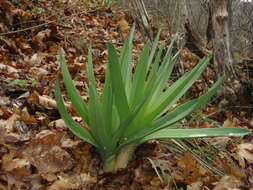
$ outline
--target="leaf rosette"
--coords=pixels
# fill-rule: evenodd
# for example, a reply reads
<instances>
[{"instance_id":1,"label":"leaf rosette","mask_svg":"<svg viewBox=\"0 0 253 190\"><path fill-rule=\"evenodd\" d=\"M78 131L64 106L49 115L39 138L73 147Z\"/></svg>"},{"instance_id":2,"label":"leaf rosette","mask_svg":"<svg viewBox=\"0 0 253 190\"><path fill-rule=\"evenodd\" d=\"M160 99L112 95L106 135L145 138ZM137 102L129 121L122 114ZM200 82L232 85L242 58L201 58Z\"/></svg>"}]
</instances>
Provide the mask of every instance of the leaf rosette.
<instances>
[{"instance_id":1,"label":"leaf rosette","mask_svg":"<svg viewBox=\"0 0 253 190\"><path fill-rule=\"evenodd\" d=\"M63 55L63 51L59 50L59 59L61 67L64 84L66 88L68 96L77 112L81 117L83 122L89 128L85 128L72 119L65 106L61 93L59 77L57 77L55 90L55 94L58 107L61 116L71 131L81 139L95 146L100 154L103 162L103 168L105 172L113 172L126 167L128 162L131 158L134 151L138 145L152 139L162 139L170 138L177 139L198 138L228 136L242 136L250 132L247 129L227 127L198 129L188 129L176 128L175 124L193 112L204 106L207 102L217 91L220 87L222 82L222 77L204 94L196 99L190 100L174 108L174 104L180 99L199 77L207 66L212 56L204 57L192 70L186 73L167 89L166 86L180 53L173 54L173 39L168 47L164 56L164 47L158 47L159 33L151 46L148 42L140 55L138 63L133 69L132 54L132 43L134 35L134 27L133 27L122 48L120 56L119 57L112 43L108 43L108 63L106 71L105 82L101 97L98 93L96 86L96 80L94 75L92 59L92 51L90 47L88 54L87 73L88 81L87 88L89 99L87 103L85 103L75 87L70 74L68 70L66 61Z\"/></svg>"}]
</instances>

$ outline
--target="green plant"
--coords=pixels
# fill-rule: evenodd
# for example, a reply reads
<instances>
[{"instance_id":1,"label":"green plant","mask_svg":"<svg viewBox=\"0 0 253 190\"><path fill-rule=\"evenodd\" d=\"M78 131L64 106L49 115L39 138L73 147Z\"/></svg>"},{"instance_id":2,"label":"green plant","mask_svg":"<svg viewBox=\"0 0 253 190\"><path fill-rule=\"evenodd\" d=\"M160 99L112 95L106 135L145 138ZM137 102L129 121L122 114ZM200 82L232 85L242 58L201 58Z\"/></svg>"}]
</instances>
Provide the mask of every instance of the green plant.
<instances>
[{"instance_id":1,"label":"green plant","mask_svg":"<svg viewBox=\"0 0 253 190\"><path fill-rule=\"evenodd\" d=\"M24 80L17 79L15 80L9 81L8 85L13 87L16 86L23 88L27 86L28 85L28 81Z\"/></svg>"},{"instance_id":2,"label":"green plant","mask_svg":"<svg viewBox=\"0 0 253 190\"><path fill-rule=\"evenodd\" d=\"M158 35L153 43L152 48L148 42L140 55L139 61L133 73L132 60L132 42L134 34L134 28L133 28L123 46L120 57L118 56L114 47L111 43L108 43L108 50L109 58L106 72L104 88L100 97L96 88L96 81L93 70L91 47L88 54L87 72L88 80L87 90L89 95L88 103L84 102L74 85L67 67L66 61L61 50L59 52L59 59L61 66L63 80L67 90L68 95L74 107L87 127L82 127L79 123L75 122L65 108L61 93L59 77L57 77L55 94L58 107L61 116L71 131L77 136L87 142L95 146L100 154L103 162L103 168L105 172L113 172L120 168L125 168L133 153L137 146L142 143L152 139L174 138L177 139L224 136L241 136L247 134L249 131L245 129L235 128L184 129L176 129L174 124L201 107L214 95L221 85L222 78L218 80L210 90L205 94L196 99L191 100L180 105L175 108L171 108L185 93L198 78L211 58L211 56L203 58L191 71L187 73L174 83L170 88L166 88L167 82L180 53L172 54L173 41L169 46L167 52L162 59L163 47L158 48Z\"/></svg>"},{"instance_id":3,"label":"green plant","mask_svg":"<svg viewBox=\"0 0 253 190\"><path fill-rule=\"evenodd\" d=\"M8 84L8 86L17 87L24 88L30 86L34 87L38 85L39 85L38 81L37 81L34 79L27 80L23 80L17 79L13 80L9 78L5 79L5 80Z\"/></svg>"},{"instance_id":4,"label":"green plant","mask_svg":"<svg viewBox=\"0 0 253 190\"><path fill-rule=\"evenodd\" d=\"M103 0L103 3L107 5L108 4L119 1L117 0Z\"/></svg>"}]
</instances>

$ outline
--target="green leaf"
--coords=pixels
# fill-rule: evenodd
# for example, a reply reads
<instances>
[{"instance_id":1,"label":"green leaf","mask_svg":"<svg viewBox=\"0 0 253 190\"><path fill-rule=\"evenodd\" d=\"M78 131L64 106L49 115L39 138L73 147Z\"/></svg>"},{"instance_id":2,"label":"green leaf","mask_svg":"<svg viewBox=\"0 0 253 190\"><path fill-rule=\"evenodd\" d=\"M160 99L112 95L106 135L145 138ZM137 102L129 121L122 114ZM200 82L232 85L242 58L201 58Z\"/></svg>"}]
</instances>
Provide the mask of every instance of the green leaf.
<instances>
[{"instance_id":1,"label":"green leaf","mask_svg":"<svg viewBox=\"0 0 253 190\"><path fill-rule=\"evenodd\" d=\"M132 68L132 44L134 36L135 29L135 25L132 26L129 36L124 43L123 48L122 46L121 54L119 60L122 76L123 81L127 97L129 98L131 87Z\"/></svg>"},{"instance_id":2,"label":"green leaf","mask_svg":"<svg viewBox=\"0 0 253 190\"><path fill-rule=\"evenodd\" d=\"M147 117L148 118L152 119L158 116L163 114L166 109L171 106L185 94L185 93L199 77L203 71L206 67L211 57L209 56L203 59L199 62L197 66L189 72L184 75L179 79L168 89L163 93L161 97L157 100L155 105L152 105L152 107L150 107L150 111Z\"/></svg>"},{"instance_id":3,"label":"green leaf","mask_svg":"<svg viewBox=\"0 0 253 190\"><path fill-rule=\"evenodd\" d=\"M154 86L155 88L151 91L153 92L152 95L149 105L153 107L154 104L156 104L157 100L158 99L162 96L161 95L166 88L167 82L168 84L168 79L169 79L175 65L178 57L179 55L179 51L172 59L172 53L173 45L174 41L172 41L162 62L157 73L157 76L152 80L156 81Z\"/></svg>"},{"instance_id":4,"label":"green leaf","mask_svg":"<svg viewBox=\"0 0 253 190\"><path fill-rule=\"evenodd\" d=\"M56 81L55 90L55 94L58 110L59 108L59 112L62 118L71 131L78 137L83 140L93 145L98 148L100 147L88 131L79 124L72 119L71 114L70 116L65 106L62 97L60 87L59 77L57 77Z\"/></svg>"},{"instance_id":5,"label":"green leaf","mask_svg":"<svg viewBox=\"0 0 253 190\"><path fill-rule=\"evenodd\" d=\"M160 62L161 62L161 58L164 48L164 46L161 46L158 51L155 57L155 59L151 66L150 67L150 71L149 71L150 73L148 75L147 83L146 83L148 87L148 84L150 84L150 81L154 79L155 79L154 75L157 74Z\"/></svg>"},{"instance_id":6,"label":"green leaf","mask_svg":"<svg viewBox=\"0 0 253 190\"><path fill-rule=\"evenodd\" d=\"M126 119L130 112L130 110L127 98L126 92L124 86L123 80L121 72L120 65L116 51L114 47L111 43L108 43L109 57L109 64L110 74L113 92L114 93L115 103L120 117L120 121L124 121Z\"/></svg>"},{"instance_id":7,"label":"green leaf","mask_svg":"<svg viewBox=\"0 0 253 190\"><path fill-rule=\"evenodd\" d=\"M135 108L141 101L143 97L145 89L145 82L148 69L148 65L149 53L150 48L149 43L147 43L144 48L140 56L139 64L137 66L135 72L133 76L133 83L131 91L131 99L130 97L131 108Z\"/></svg>"},{"instance_id":8,"label":"green leaf","mask_svg":"<svg viewBox=\"0 0 253 190\"><path fill-rule=\"evenodd\" d=\"M192 113L198 105L198 101L196 99L187 102L177 107L173 110L169 112L164 116L156 120L155 120L146 126L142 129L137 132L135 133L137 134L132 135L125 139L124 138L124 143L128 143L126 144L133 143L141 139L148 135L153 133L166 127L172 126L175 123L186 117L188 115Z\"/></svg>"},{"instance_id":9,"label":"green leaf","mask_svg":"<svg viewBox=\"0 0 253 190\"><path fill-rule=\"evenodd\" d=\"M213 87L209 89L209 91L197 99L191 100L185 103L178 106L174 109L163 116L155 120L144 128L135 134L132 138L128 138L129 143L133 142L146 136L152 133L162 129L166 127L170 126L179 121L198 109L205 105L210 98L215 94L220 87L222 82L223 78L220 78L213 86Z\"/></svg>"},{"instance_id":10,"label":"green leaf","mask_svg":"<svg viewBox=\"0 0 253 190\"><path fill-rule=\"evenodd\" d=\"M110 75L110 71L107 66L105 77L105 82L103 90L101 99L102 107L102 113L104 118L106 118L105 123L108 133L113 134L117 129L118 114L117 113L114 105L112 88L111 85Z\"/></svg>"},{"instance_id":11,"label":"green leaf","mask_svg":"<svg viewBox=\"0 0 253 190\"><path fill-rule=\"evenodd\" d=\"M190 129L163 129L149 135L144 138L143 138L141 142L143 142L154 139L167 139L165 138L180 139L199 138L217 137L230 136L242 136L246 135L250 133L249 130L241 128L226 127L223 127L219 128L210 128Z\"/></svg>"},{"instance_id":12,"label":"green leaf","mask_svg":"<svg viewBox=\"0 0 253 190\"><path fill-rule=\"evenodd\" d=\"M106 119L103 115L102 111L102 107L98 93L96 87L96 82L93 69L92 57L91 48L89 48L88 57L87 73L89 85L88 84L89 102L89 115L90 123L89 127L91 128L92 132L92 133L97 140L103 147L105 149L114 149L111 147L113 147L111 139L112 134L110 130L109 132L107 127L106 129L105 119Z\"/></svg>"},{"instance_id":13,"label":"green leaf","mask_svg":"<svg viewBox=\"0 0 253 190\"><path fill-rule=\"evenodd\" d=\"M153 43L149 58L148 63L148 68L152 62L154 58L154 56L158 46L158 42L160 37L160 32L162 31L159 30L157 35L156 36L156 37Z\"/></svg>"},{"instance_id":14,"label":"green leaf","mask_svg":"<svg viewBox=\"0 0 253 190\"><path fill-rule=\"evenodd\" d=\"M191 86L198 78L207 65L209 60L212 58L210 56L201 60L197 66L191 71L187 73L179 79L168 89L161 95L161 97L156 99L156 101L150 102L149 102L148 106L143 109L145 113L142 113L138 116L139 120L137 119L134 125L125 132L125 138L130 138L128 137L133 136L139 133L145 128L147 128L154 119L159 117L160 116L182 96ZM157 89L156 90L152 89L151 90L151 95L155 94ZM157 78L161 81L159 77L163 77L162 74ZM158 84L154 85L154 87L155 87L159 86L159 82ZM158 89L159 90L160 86Z\"/></svg>"},{"instance_id":15,"label":"green leaf","mask_svg":"<svg viewBox=\"0 0 253 190\"><path fill-rule=\"evenodd\" d=\"M88 111L87 107L82 98L78 92L73 82L70 74L67 67L66 61L63 55L63 51L61 48L58 52L59 56L59 60L61 65L62 72L64 83L66 87L68 95L70 98L73 105L77 112L86 124L89 125L88 112Z\"/></svg>"}]
</instances>

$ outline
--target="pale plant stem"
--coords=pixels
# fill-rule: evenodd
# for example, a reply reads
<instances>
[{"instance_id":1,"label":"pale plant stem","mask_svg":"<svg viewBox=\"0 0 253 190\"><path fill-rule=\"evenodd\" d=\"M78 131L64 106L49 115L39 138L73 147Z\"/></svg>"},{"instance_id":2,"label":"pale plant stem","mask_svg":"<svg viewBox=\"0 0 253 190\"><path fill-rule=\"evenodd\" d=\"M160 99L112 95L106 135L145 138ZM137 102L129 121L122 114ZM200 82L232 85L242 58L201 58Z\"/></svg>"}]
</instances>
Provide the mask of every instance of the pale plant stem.
<instances>
[{"instance_id":1,"label":"pale plant stem","mask_svg":"<svg viewBox=\"0 0 253 190\"><path fill-rule=\"evenodd\" d=\"M119 169L126 168L128 164L128 163L132 158L135 150L137 146L136 144L130 144L123 148L115 155L113 155L105 160L104 162L103 169L106 172L115 172Z\"/></svg>"}]
</instances>

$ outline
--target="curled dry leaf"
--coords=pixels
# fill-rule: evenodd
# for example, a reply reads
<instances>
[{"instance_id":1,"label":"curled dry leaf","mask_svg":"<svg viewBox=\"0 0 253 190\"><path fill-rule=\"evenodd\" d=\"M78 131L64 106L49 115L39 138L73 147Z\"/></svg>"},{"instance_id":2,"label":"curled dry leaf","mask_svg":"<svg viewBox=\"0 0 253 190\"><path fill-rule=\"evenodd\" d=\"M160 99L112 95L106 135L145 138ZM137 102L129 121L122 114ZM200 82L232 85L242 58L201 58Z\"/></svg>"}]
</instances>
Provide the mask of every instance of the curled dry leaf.
<instances>
[{"instance_id":1,"label":"curled dry leaf","mask_svg":"<svg viewBox=\"0 0 253 190\"><path fill-rule=\"evenodd\" d=\"M232 119L228 118L224 121L223 126L224 127L230 127L237 126L239 124L239 120L236 118L230 118Z\"/></svg>"},{"instance_id":2,"label":"curled dry leaf","mask_svg":"<svg viewBox=\"0 0 253 190\"><path fill-rule=\"evenodd\" d=\"M61 143L61 139L63 138L63 134L61 133L56 133L50 130L42 130L41 132L37 134L35 138L37 142L42 144L44 145L51 146L58 145L58 147Z\"/></svg>"},{"instance_id":3,"label":"curled dry leaf","mask_svg":"<svg viewBox=\"0 0 253 190\"><path fill-rule=\"evenodd\" d=\"M14 40L9 40L11 39L4 38L1 36L0 35L0 40L1 44L4 44L7 48L8 49L14 53L18 53L19 52Z\"/></svg>"},{"instance_id":4,"label":"curled dry leaf","mask_svg":"<svg viewBox=\"0 0 253 190\"><path fill-rule=\"evenodd\" d=\"M45 30L38 32L38 34L32 38L34 39L32 40L36 40L35 41L40 43L43 42L44 39L50 37L51 30L49 29L45 29Z\"/></svg>"},{"instance_id":5,"label":"curled dry leaf","mask_svg":"<svg viewBox=\"0 0 253 190\"><path fill-rule=\"evenodd\" d=\"M250 126L253 127L253 117L250 121Z\"/></svg>"},{"instance_id":6,"label":"curled dry leaf","mask_svg":"<svg viewBox=\"0 0 253 190\"><path fill-rule=\"evenodd\" d=\"M28 160L24 159L16 158L11 154L5 154L2 158L2 169L6 172L8 172L15 176L16 178L21 179L26 176L30 175L31 174L30 167L30 162Z\"/></svg>"},{"instance_id":7,"label":"curled dry leaf","mask_svg":"<svg viewBox=\"0 0 253 190\"><path fill-rule=\"evenodd\" d=\"M56 181L45 190L67 190L76 189L80 189L86 184L96 183L96 178L90 176L90 175L83 173L79 175L63 176L58 176L59 180Z\"/></svg>"},{"instance_id":8,"label":"curled dry leaf","mask_svg":"<svg viewBox=\"0 0 253 190\"><path fill-rule=\"evenodd\" d=\"M4 63L0 63L0 70L1 72L12 73L18 73L18 70L11 66L3 64Z\"/></svg>"},{"instance_id":9,"label":"curled dry leaf","mask_svg":"<svg viewBox=\"0 0 253 190\"><path fill-rule=\"evenodd\" d=\"M37 122L36 118L29 113L27 108L26 107L22 109L20 116L20 120L25 121L23 122L28 123L32 124L37 123Z\"/></svg>"},{"instance_id":10,"label":"curled dry leaf","mask_svg":"<svg viewBox=\"0 0 253 190\"><path fill-rule=\"evenodd\" d=\"M22 134L13 133L11 132L12 133L7 133L4 135L4 139L5 143L10 144L12 144L20 142L24 142L30 140L30 137L28 135Z\"/></svg>"},{"instance_id":11,"label":"curled dry leaf","mask_svg":"<svg viewBox=\"0 0 253 190\"><path fill-rule=\"evenodd\" d=\"M18 74L19 71L15 68L11 66L0 63L0 72L9 73L15 74L12 76L16 77L20 76Z\"/></svg>"},{"instance_id":12,"label":"curled dry leaf","mask_svg":"<svg viewBox=\"0 0 253 190\"><path fill-rule=\"evenodd\" d=\"M73 140L69 138L65 139L65 137L62 141L61 147L66 148L72 148L78 146L81 142L82 144L82 141L78 139L77 140Z\"/></svg>"},{"instance_id":13,"label":"curled dry leaf","mask_svg":"<svg viewBox=\"0 0 253 190\"><path fill-rule=\"evenodd\" d=\"M117 23L118 29L119 27L120 32L127 33L129 32L130 28L129 24L128 23L124 17L122 16L120 16L118 22Z\"/></svg>"},{"instance_id":14,"label":"curled dry leaf","mask_svg":"<svg viewBox=\"0 0 253 190\"><path fill-rule=\"evenodd\" d=\"M29 70L37 76L42 77L48 75L49 73L47 70L39 67L33 67Z\"/></svg>"},{"instance_id":15,"label":"curled dry leaf","mask_svg":"<svg viewBox=\"0 0 253 190\"><path fill-rule=\"evenodd\" d=\"M36 92L32 93L28 98L28 101L33 103L36 104L40 104L38 105L42 106L47 109L57 109L57 104L55 100L48 96L44 95L42 96L40 95ZM65 103L65 106L70 109L71 108L70 104Z\"/></svg>"},{"instance_id":16,"label":"curled dry leaf","mask_svg":"<svg viewBox=\"0 0 253 190\"><path fill-rule=\"evenodd\" d=\"M0 106L1 106L5 105L10 104L10 100L9 97L4 97L0 96Z\"/></svg>"},{"instance_id":17,"label":"curled dry leaf","mask_svg":"<svg viewBox=\"0 0 253 190\"><path fill-rule=\"evenodd\" d=\"M203 182L199 181L195 182L189 185L187 185L187 190L202 190Z\"/></svg>"},{"instance_id":18,"label":"curled dry leaf","mask_svg":"<svg viewBox=\"0 0 253 190\"><path fill-rule=\"evenodd\" d=\"M30 57L28 57L28 56L24 58L25 61L33 65L39 64L37 65L40 65L41 64L43 59L44 59L45 55L46 54L40 53L36 53L34 54ZM37 67L32 67L31 69L33 70L34 69L41 69Z\"/></svg>"},{"instance_id":19,"label":"curled dry leaf","mask_svg":"<svg viewBox=\"0 0 253 190\"><path fill-rule=\"evenodd\" d=\"M51 98L48 96L42 95L44 96L40 96L38 97L39 99L39 103L42 107L43 106L48 109L57 108L57 106L56 101Z\"/></svg>"},{"instance_id":20,"label":"curled dry leaf","mask_svg":"<svg viewBox=\"0 0 253 190\"><path fill-rule=\"evenodd\" d=\"M20 117L19 115L14 113L8 120L0 120L0 127L2 127L8 134L8 132L12 132L13 130L14 125L15 123Z\"/></svg>"},{"instance_id":21,"label":"curled dry leaf","mask_svg":"<svg viewBox=\"0 0 253 190\"><path fill-rule=\"evenodd\" d=\"M221 179L216 185L213 190L240 190L240 188L239 188L242 184L242 182L237 178L233 176L223 176Z\"/></svg>"},{"instance_id":22,"label":"curled dry leaf","mask_svg":"<svg viewBox=\"0 0 253 190\"><path fill-rule=\"evenodd\" d=\"M71 169L73 166L73 160L68 152L67 152L58 146L44 146L40 144L33 144L28 147L27 148L24 153L25 158L27 159L38 169L39 173L51 173L62 172Z\"/></svg>"},{"instance_id":23,"label":"curled dry leaf","mask_svg":"<svg viewBox=\"0 0 253 190\"><path fill-rule=\"evenodd\" d=\"M241 165L241 167L245 168L246 165L245 160L252 164L253 164L253 143L242 143L237 146L237 152L239 164Z\"/></svg>"},{"instance_id":24,"label":"curled dry leaf","mask_svg":"<svg viewBox=\"0 0 253 190\"><path fill-rule=\"evenodd\" d=\"M202 166L200 165L196 159L194 159L194 158L190 152L186 152L184 155L183 159L177 164L182 167L183 167L183 173L184 183L188 184L192 184L193 182L198 181L198 179L202 177L202 175L206 175L205 170L202 170Z\"/></svg>"},{"instance_id":25,"label":"curled dry leaf","mask_svg":"<svg viewBox=\"0 0 253 190\"><path fill-rule=\"evenodd\" d=\"M49 127L51 127L56 128L56 129L61 131L65 130L69 129L68 128L65 123L63 119L57 119L59 120L55 120L49 123ZM81 117L73 117L74 120L78 122L81 122L82 121Z\"/></svg>"}]
</instances>

